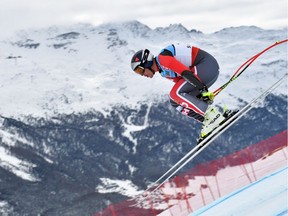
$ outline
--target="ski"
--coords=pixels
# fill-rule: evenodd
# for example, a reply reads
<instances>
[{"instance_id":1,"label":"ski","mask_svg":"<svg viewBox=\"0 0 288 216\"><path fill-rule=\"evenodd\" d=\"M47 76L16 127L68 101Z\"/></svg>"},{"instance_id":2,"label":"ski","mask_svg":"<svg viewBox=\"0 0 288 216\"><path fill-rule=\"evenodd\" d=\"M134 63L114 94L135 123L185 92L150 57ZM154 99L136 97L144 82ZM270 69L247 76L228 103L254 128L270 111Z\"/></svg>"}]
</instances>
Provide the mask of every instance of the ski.
<instances>
[{"instance_id":1,"label":"ski","mask_svg":"<svg viewBox=\"0 0 288 216\"><path fill-rule=\"evenodd\" d=\"M146 191L153 189L151 192L153 192L160 188L160 187L172 177L188 163L207 147L218 137L234 124L248 112L254 107L258 104L284 81L287 76L287 72L285 75L276 82L257 97L255 98L249 103L241 109L235 113L231 115L226 119L217 127L203 138L203 139L199 141L195 147L191 150L183 157L173 166L165 173L152 184Z\"/></svg>"}]
</instances>

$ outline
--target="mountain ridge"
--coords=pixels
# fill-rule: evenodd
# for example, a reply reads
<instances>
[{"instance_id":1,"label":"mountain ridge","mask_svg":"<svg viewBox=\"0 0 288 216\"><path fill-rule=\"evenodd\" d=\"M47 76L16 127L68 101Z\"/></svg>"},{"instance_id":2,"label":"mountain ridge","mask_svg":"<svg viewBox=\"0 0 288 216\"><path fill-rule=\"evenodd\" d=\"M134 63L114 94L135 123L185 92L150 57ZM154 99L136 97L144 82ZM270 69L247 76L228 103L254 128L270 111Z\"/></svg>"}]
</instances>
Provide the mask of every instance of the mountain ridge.
<instances>
[{"instance_id":1,"label":"mountain ridge","mask_svg":"<svg viewBox=\"0 0 288 216\"><path fill-rule=\"evenodd\" d=\"M285 36L284 30L263 30L257 27L235 27L227 28L213 34L205 34L188 30L180 24L171 25L168 27L151 29L147 26L137 21L96 26L86 25L77 25L64 28L52 27L42 30L23 32L14 39L0 43L1 50L5 50L0 55L1 74L3 78L0 82L0 89L7 94L0 95L0 100L8 106L0 108L0 112L6 116L34 115L39 116L52 116L58 113L84 112L95 109L104 111L115 104L124 103L135 107L140 102L151 101L160 96L167 95L173 83L167 81L158 76L151 81L134 75L130 68L130 58L136 50L147 47L155 54L170 43L176 42L185 43L193 43L214 55L220 64L220 76L215 86L221 84L231 76L236 64L225 60L226 53L232 54L232 58L240 65L245 58L255 54L258 50L249 46L255 42L255 46L263 48L281 36ZM269 64L269 59L274 62L273 54L279 55L278 60L283 61L267 70L275 68L283 70L286 64L283 45L271 50L262 61L262 66L257 65L256 70L265 69L265 64ZM233 39L237 33L247 32L242 39ZM247 48L251 49L242 53L244 57L233 55ZM134 83L141 83L142 87L140 92ZM10 108L11 97L16 99ZM246 73L242 76L252 79ZM109 102L101 97L110 98ZM231 43L225 43L228 37ZM28 95L24 99L21 94ZM266 80L271 78L266 76ZM240 97L244 96L238 93ZM220 102L224 103L222 98Z\"/></svg>"},{"instance_id":2,"label":"mountain ridge","mask_svg":"<svg viewBox=\"0 0 288 216\"><path fill-rule=\"evenodd\" d=\"M169 104L168 95L173 83L159 76L151 80L136 75L130 68L130 58L136 50L147 47L155 54L170 43L191 43L213 54L219 62L221 69L220 76L212 90L229 79L233 73L244 61L287 34L282 30L262 30L256 27L241 27L225 29L219 33L207 34L186 30L180 24L169 27L152 29L136 21L125 23L109 24L100 26L78 25L67 27L56 27L24 32L14 38L0 42L0 63L1 67L0 92L0 100L5 106L0 107L0 202L7 214L22 215L90 215L104 208L110 204L128 198L129 194L121 188L115 188L114 192L109 192L107 183L120 180L135 189L131 196L144 189L192 148L202 125L177 113ZM218 139L199 157L192 162L189 167L220 157L279 133L287 128L287 83L279 88L262 103ZM287 50L281 45L259 58L243 74L215 99L214 106L221 106L226 103L229 108L240 108L284 74L287 70Z\"/></svg>"}]
</instances>

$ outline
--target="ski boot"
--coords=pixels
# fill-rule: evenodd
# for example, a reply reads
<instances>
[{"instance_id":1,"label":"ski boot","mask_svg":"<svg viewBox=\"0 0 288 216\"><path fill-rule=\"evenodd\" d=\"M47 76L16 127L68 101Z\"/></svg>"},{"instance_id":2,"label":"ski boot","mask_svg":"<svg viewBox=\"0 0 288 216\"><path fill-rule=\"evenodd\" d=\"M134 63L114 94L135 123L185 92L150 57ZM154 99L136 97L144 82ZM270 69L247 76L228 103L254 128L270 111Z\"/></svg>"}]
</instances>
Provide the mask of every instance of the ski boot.
<instances>
[{"instance_id":1,"label":"ski boot","mask_svg":"<svg viewBox=\"0 0 288 216\"><path fill-rule=\"evenodd\" d=\"M226 105L223 107L223 115L225 118L225 120L229 119L231 117L239 111L240 110L229 110Z\"/></svg>"},{"instance_id":2,"label":"ski boot","mask_svg":"<svg viewBox=\"0 0 288 216\"><path fill-rule=\"evenodd\" d=\"M234 111L233 110L229 110L226 105L223 108L223 113L222 113L215 107L209 107L205 114L205 119L204 119L202 127L200 136L198 139L198 143L205 139L209 134L228 119L238 112L238 110Z\"/></svg>"},{"instance_id":3,"label":"ski boot","mask_svg":"<svg viewBox=\"0 0 288 216\"><path fill-rule=\"evenodd\" d=\"M205 119L204 119L202 127L201 132L200 138L204 138L205 137L217 127L219 126L221 122L225 120L225 118L221 112L215 107L211 107L213 106L209 107L205 114Z\"/></svg>"}]
</instances>

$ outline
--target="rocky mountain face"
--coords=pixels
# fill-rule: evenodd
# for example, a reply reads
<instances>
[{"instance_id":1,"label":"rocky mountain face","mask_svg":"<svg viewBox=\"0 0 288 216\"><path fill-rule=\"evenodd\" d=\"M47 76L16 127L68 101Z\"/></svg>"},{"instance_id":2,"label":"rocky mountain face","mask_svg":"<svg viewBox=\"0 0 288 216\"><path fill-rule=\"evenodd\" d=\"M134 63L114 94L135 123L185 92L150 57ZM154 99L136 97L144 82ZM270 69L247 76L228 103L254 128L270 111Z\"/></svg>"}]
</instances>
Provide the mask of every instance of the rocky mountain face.
<instances>
[{"instance_id":1,"label":"rocky mountain face","mask_svg":"<svg viewBox=\"0 0 288 216\"><path fill-rule=\"evenodd\" d=\"M101 185L105 187L117 187L117 185L103 185L102 178L128 180L139 189L145 189L148 183L156 179L193 147L199 130L199 125L184 118L169 107L167 103L161 103L149 108L148 118L149 124L145 129L129 134L137 141L137 145L123 135L124 131L123 120L127 121L130 115L136 117L131 122L136 125L142 125L148 108L147 105L143 105L140 110L132 110L126 107L118 107L106 117L99 113L90 113L75 115L60 115L51 120L33 118L29 119L29 123L24 123L11 118L4 118L1 128L1 133L11 134L15 142L13 146L5 141L5 135L1 140L1 148L5 148L12 155L30 165L28 172L34 178L26 179L12 172L4 166L0 168L1 175L1 200L6 201L12 209L13 215L91 215L112 203L129 198L120 190L116 192L101 193L96 189ZM228 154L269 137L286 129L287 109L287 98L283 97L270 96L266 101L267 107L254 109L243 119L219 138L204 152L191 163L189 167Z\"/></svg>"},{"instance_id":2,"label":"rocky mountain face","mask_svg":"<svg viewBox=\"0 0 288 216\"><path fill-rule=\"evenodd\" d=\"M239 53L238 45L243 46L245 40L251 47L264 48L262 43L254 43L261 38L265 42L274 40L281 31L264 30L254 27L228 28L209 36L195 30L189 31L181 25L172 25L166 28L157 28L153 30L138 22L129 22L121 24L109 24L97 27L82 25L69 28L56 27L30 32L24 32L10 41L1 42L4 51L1 55L2 77L0 89L3 93L0 123L0 212L4 215L90 215L105 208L110 204L129 198L134 194L118 182L125 182L139 192L165 172L195 145L201 125L197 122L180 115L170 105L165 95L169 92L169 84L162 84L162 78L149 82L143 81L141 88L138 84L143 80L124 71L129 69L129 60L131 55L144 41L149 40L148 47L163 45L163 37L168 41L176 39L186 41L197 39L199 44L207 48L214 48L220 62L229 57L222 52L229 49ZM287 128L287 83L282 89L267 97L263 103L249 112L245 117L227 131L185 168L224 156L281 132ZM239 81L241 89L224 93L218 104L230 100L232 108L241 107L273 80L273 78L285 73L287 62L283 56L275 56L280 51L274 51L268 59L256 67L256 73L249 72L255 82L245 80L249 75L243 75L244 79ZM243 35L240 43L235 41L228 45L224 45L224 39L236 37ZM229 73L223 73L219 81L227 80ZM230 63L224 69L229 69L234 62ZM258 85L261 77L264 86ZM240 60L239 55L230 60ZM244 90L244 83L248 89Z\"/></svg>"}]
</instances>

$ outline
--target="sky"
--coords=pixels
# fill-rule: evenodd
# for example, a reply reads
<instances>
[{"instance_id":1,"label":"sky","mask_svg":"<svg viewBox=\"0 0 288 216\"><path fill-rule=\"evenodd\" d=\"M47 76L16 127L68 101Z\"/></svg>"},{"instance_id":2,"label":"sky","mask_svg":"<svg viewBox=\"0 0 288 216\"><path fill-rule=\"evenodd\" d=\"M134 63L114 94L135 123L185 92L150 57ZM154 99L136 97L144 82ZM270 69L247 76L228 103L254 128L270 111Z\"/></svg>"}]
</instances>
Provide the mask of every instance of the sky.
<instances>
[{"instance_id":1,"label":"sky","mask_svg":"<svg viewBox=\"0 0 288 216\"><path fill-rule=\"evenodd\" d=\"M287 0L186 0L157 0L134 1L128 0L106 0L104 1L96 0L0 0L0 27L1 31L0 38L6 37L14 34L15 31L32 28L43 28L55 25L69 25L75 23L89 23L97 25L109 22L122 21L137 20L147 25L151 28L162 27L180 23L185 26L188 30L195 29L207 33L211 33L222 29L226 27L246 25L254 25L266 29L275 29L282 28L287 26Z\"/></svg>"}]
</instances>

